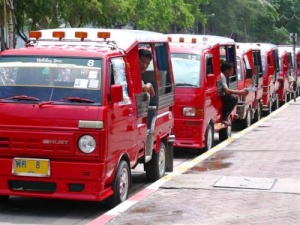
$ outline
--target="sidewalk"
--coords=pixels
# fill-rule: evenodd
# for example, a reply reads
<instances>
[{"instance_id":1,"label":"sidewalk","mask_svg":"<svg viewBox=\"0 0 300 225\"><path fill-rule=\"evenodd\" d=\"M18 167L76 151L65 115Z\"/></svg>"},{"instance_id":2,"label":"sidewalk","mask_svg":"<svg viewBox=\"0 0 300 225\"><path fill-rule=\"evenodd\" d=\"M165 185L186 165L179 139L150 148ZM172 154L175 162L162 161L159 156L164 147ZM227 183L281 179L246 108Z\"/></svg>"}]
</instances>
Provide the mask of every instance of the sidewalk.
<instances>
[{"instance_id":1,"label":"sidewalk","mask_svg":"<svg viewBox=\"0 0 300 225\"><path fill-rule=\"evenodd\" d=\"M174 171L100 217L88 224L91 225L96 224L119 225L133 225L137 224L150 225L175 225L252 224L275 225L300 224L300 98L295 102L291 101L263 119L190 162L177 167Z\"/></svg>"}]
</instances>

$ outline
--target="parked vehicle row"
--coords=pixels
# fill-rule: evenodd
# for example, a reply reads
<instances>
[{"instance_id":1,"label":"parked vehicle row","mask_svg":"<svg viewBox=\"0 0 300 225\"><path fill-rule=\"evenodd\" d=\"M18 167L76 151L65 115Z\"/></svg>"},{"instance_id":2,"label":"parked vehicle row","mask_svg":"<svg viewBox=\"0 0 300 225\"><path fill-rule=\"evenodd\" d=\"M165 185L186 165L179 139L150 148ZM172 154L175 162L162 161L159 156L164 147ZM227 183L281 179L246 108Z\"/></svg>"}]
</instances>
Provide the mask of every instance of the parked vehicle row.
<instances>
[{"instance_id":1,"label":"parked vehicle row","mask_svg":"<svg viewBox=\"0 0 300 225\"><path fill-rule=\"evenodd\" d=\"M237 43L230 38L207 35L167 34L146 31L107 29L72 28L30 31L30 37L24 48L7 50L0 53L0 165L0 200L7 200L10 195L45 198L70 199L93 201L105 201L108 206L112 207L126 200L131 186L131 171L139 164L143 164L148 179L153 182L173 170L173 147L210 150L214 145L214 136L217 132L221 142L230 137L233 128L245 128L261 118L263 111L266 115L286 102L290 93L299 95L300 73L300 49L296 57L298 66L296 71L291 55L285 48L282 54L277 45L261 43ZM230 89L245 89L250 93L245 97L240 97L236 107L231 114L227 125L222 122L221 75L221 63L228 60L234 64L234 73L227 81ZM145 72L141 74L139 55L141 48L150 51L153 59ZM150 83L154 87L155 97L150 97L141 86L146 83ZM292 89L290 76L294 77L294 85Z\"/></svg>"}]
</instances>

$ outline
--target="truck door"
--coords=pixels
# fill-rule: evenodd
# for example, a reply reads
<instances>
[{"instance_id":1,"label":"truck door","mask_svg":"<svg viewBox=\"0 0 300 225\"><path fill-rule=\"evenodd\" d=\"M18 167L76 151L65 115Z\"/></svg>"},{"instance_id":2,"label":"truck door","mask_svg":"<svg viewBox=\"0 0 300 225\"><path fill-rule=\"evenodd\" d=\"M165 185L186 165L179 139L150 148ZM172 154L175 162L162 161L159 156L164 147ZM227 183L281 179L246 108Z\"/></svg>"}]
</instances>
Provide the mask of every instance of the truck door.
<instances>
[{"instance_id":1,"label":"truck door","mask_svg":"<svg viewBox=\"0 0 300 225\"><path fill-rule=\"evenodd\" d=\"M110 64L110 84L121 84L123 87L123 101L118 103L113 106L108 114L108 121L109 119L108 128L108 143L109 157L118 155L118 150L123 149L129 151L134 149L136 145L136 138L137 120L136 113L134 113L132 97L132 93L128 89L126 72L124 59L121 57L111 59ZM131 152L134 154L135 150Z\"/></svg>"}]
</instances>

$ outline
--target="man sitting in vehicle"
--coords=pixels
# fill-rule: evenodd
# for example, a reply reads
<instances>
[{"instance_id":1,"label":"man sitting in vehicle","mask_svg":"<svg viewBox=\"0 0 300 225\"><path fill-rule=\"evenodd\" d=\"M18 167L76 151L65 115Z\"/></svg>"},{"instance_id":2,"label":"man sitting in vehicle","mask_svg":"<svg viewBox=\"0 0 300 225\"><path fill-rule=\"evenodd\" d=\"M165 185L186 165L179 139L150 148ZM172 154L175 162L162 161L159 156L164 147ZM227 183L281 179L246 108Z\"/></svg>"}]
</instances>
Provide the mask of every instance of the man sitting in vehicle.
<instances>
[{"instance_id":1,"label":"man sitting in vehicle","mask_svg":"<svg viewBox=\"0 0 300 225\"><path fill-rule=\"evenodd\" d=\"M226 61L222 63L221 68L221 82L223 94L222 97L222 105L223 103L222 110L222 123L227 126L228 125L228 118L230 114L236 105L238 101L238 99L236 95L245 96L249 93L245 90L234 90L229 88L227 84L227 78L229 78L233 73L233 63L229 62L230 61Z\"/></svg>"},{"instance_id":2,"label":"man sitting in vehicle","mask_svg":"<svg viewBox=\"0 0 300 225\"><path fill-rule=\"evenodd\" d=\"M151 62L153 57L151 51L150 51L146 49L139 49L139 55L140 67L141 73L144 73L147 69ZM154 89L151 83L147 83L145 84L142 80L142 87L144 92L147 92L152 98L155 94Z\"/></svg>"}]
</instances>

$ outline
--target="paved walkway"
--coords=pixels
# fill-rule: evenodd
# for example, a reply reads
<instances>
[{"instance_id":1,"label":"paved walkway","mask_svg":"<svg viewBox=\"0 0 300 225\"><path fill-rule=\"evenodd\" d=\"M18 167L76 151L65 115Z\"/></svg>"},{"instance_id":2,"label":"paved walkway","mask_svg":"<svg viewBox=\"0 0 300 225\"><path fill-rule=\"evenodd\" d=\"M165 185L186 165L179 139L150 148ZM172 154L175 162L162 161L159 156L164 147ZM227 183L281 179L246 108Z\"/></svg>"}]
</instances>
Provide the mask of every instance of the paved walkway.
<instances>
[{"instance_id":1,"label":"paved walkway","mask_svg":"<svg viewBox=\"0 0 300 225\"><path fill-rule=\"evenodd\" d=\"M148 225L203 225L242 224L277 225L300 224L300 98L295 102L291 101L258 122L188 163L182 164L164 178L156 182L118 206L90 223L89 225L97 224L118 225L133 225L137 224Z\"/></svg>"}]
</instances>

